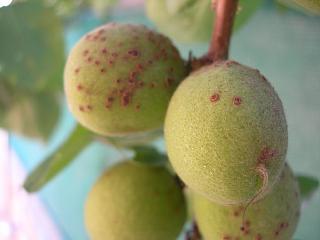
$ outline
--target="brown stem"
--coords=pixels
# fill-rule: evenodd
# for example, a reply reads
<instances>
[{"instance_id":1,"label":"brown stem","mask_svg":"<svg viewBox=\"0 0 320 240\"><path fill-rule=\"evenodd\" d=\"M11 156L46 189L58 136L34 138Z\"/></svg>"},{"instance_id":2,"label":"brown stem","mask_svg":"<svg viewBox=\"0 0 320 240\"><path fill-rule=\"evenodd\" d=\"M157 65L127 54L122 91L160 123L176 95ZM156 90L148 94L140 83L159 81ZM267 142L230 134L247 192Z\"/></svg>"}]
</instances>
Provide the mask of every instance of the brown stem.
<instances>
[{"instance_id":1,"label":"brown stem","mask_svg":"<svg viewBox=\"0 0 320 240\"><path fill-rule=\"evenodd\" d=\"M215 61L228 59L229 46L231 37L233 24L235 16L237 10L238 0L212 0L213 5L216 10L216 14L214 22L214 30L212 34L212 37L207 57L212 61L215 62Z\"/></svg>"}]
</instances>

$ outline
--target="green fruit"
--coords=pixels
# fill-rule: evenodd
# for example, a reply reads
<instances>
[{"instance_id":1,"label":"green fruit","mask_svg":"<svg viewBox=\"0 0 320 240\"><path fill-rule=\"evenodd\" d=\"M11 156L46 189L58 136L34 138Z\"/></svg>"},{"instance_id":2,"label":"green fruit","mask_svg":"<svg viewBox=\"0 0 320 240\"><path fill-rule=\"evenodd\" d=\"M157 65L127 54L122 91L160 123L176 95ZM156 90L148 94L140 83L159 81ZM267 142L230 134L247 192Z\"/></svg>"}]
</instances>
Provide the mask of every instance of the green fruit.
<instances>
[{"instance_id":1,"label":"green fruit","mask_svg":"<svg viewBox=\"0 0 320 240\"><path fill-rule=\"evenodd\" d=\"M180 84L170 102L165 123L165 137L169 158L176 172L187 185L195 191L214 201L224 204L234 204L246 202L253 198L260 190L264 191L275 182L283 167L287 149L287 125L281 101L269 82L256 70L232 61L218 63L212 66L205 67L193 73Z\"/></svg>"},{"instance_id":2,"label":"green fruit","mask_svg":"<svg viewBox=\"0 0 320 240\"><path fill-rule=\"evenodd\" d=\"M275 185L272 191L263 199L249 206L245 215L244 225L242 219L244 205L232 206L224 206L214 203L199 195L193 195L193 201L194 211L199 228L205 240L233 240L237 239L246 240L268 240L272 239L283 240L291 240L299 219L300 211L300 206L299 189L295 178L292 173L291 169L286 165L281 175L279 180Z\"/></svg>"},{"instance_id":3,"label":"green fruit","mask_svg":"<svg viewBox=\"0 0 320 240\"><path fill-rule=\"evenodd\" d=\"M108 136L126 135L155 130L162 127L165 114L169 100L176 87L186 73L185 65L178 52L169 39L141 25L119 24L111 23L98 28L87 34L78 42L69 55L65 68L65 92L70 110L81 124L96 133Z\"/></svg>"},{"instance_id":4,"label":"green fruit","mask_svg":"<svg viewBox=\"0 0 320 240\"><path fill-rule=\"evenodd\" d=\"M182 191L175 180L165 168L141 164L134 162L122 162L104 173L102 177L98 180L89 194L86 204L85 211L85 221L87 229L92 240L151 240L175 240L181 231L186 219L186 205Z\"/></svg>"},{"instance_id":5,"label":"green fruit","mask_svg":"<svg viewBox=\"0 0 320 240\"><path fill-rule=\"evenodd\" d=\"M207 0L146 0L146 11L149 18L155 23L159 30L176 40L182 42L206 42L210 40L213 26L214 14L211 5L211 1ZM261 4L262 0L240 0L239 5L239 9L237 13L234 26L234 30L238 29L254 14Z\"/></svg>"}]
</instances>

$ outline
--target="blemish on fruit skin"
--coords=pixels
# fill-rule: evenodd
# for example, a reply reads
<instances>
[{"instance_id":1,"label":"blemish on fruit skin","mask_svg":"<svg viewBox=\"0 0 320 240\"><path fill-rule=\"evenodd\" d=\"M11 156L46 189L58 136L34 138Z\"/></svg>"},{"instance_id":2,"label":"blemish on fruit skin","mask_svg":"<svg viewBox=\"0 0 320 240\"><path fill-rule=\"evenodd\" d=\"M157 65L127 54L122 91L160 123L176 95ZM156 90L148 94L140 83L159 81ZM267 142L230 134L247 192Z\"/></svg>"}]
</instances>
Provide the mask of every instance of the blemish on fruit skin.
<instances>
[{"instance_id":1,"label":"blemish on fruit skin","mask_svg":"<svg viewBox=\"0 0 320 240\"><path fill-rule=\"evenodd\" d=\"M100 51L104 54L107 54L107 50L108 49L104 48Z\"/></svg>"},{"instance_id":2,"label":"blemish on fruit skin","mask_svg":"<svg viewBox=\"0 0 320 240\"><path fill-rule=\"evenodd\" d=\"M95 63L95 65L98 65L96 66L100 65L100 61L96 60Z\"/></svg>"},{"instance_id":3,"label":"blemish on fruit skin","mask_svg":"<svg viewBox=\"0 0 320 240\"><path fill-rule=\"evenodd\" d=\"M77 85L77 90L80 91L83 89L83 86L80 84Z\"/></svg>"},{"instance_id":4,"label":"blemish on fruit skin","mask_svg":"<svg viewBox=\"0 0 320 240\"><path fill-rule=\"evenodd\" d=\"M214 94L210 96L210 101L213 103L217 102L218 100L219 102L220 96L218 93L214 93Z\"/></svg>"},{"instance_id":5,"label":"blemish on fruit skin","mask_svg":"<svg viewBox=\"0 0 320 240\"><path fill-rule=\"evenodd\" d=\"M131 94L128 92L124 92L121 97L121 105L123 106L127 106L130 102L131 98Z\"/></svg>"},{"instance_id":6,"label":"blemish on fruit skin","mask_svg":"<svg viewBox=\"0 0 320 240\"><path fill-rule=\"evenodd\" d=\"M84 112L84 108L81 104L79 107L79 110L82 112Z\"/></svg>"},{"instance_id":7,"label":"blemish on fruit skin","mask_svg":"<svg viewBox=\"0 0 320 240\"><path fill-rule=\"evenodd\" d=\"M140 110L141 106L140 104L137 104L135 107L136 110Z\"/></svg>"},{"instance_id":8,"label":"blemish on fruit skin","mask_svg":"<svg viewBox=\"0 0 320 240\"><path fill-rule=\"evenodd\" d=\"M105 68L101 68L100 71L101 73L105 73L106 71L106 69Z\"/></svg>"},{"instance_id":9,"label":"blemish on fruit skin","mask_svg":"<svg viewBox=\"0 0 320 240\"><path fill-rule=\"evenodd\" d=\"M233 100L233 104L237 106L241 105L242 101L241 97L237 96L234 96Z\"/></svg>"},{"instance_id":10,"label":"blemish on fruit skin","mask_svg":"<svg viewBox=\"0 0 320 240\"><path fill-rule=\"evenodd\" d=\"M89 53L89 49L88 51L87 49L83 51L83 56L85 56Z\"/></svg>"},{"instance_id":11,"label":"blemish on fruit skin","mask_svg":"<svg viewBox=\"0 0 320 240\"><path fill-rule=\"evenodd\" d=\"M140 55L139 51L135 49L131 50L129 50L128 53L130 55L136 57Z\"/></svg>"},{"instance_id":12,"label":"blemish on fruit skin","mask_svg":"<svg viewBox=\"0 0 320 240\"><path fill-rule=\"evenodd\" d=\"M266 161L267 160L272 158L276 156L278 152L276 149L272 149L268 147L264 147L261 151L259 156L258 159L257 159L259 163L265 163Z\"/></svg>"},{"instance_id":13,"label":"blemish on fruit skin","mask_svg":"<svg viewBox=\"0 0 320 240\"><path fill-rule=\"evenodd\" d=\"M231 237L227 235L225 237L224 235L222 239L225 240L231 240Z\"/></svg>"},{"instance_id":14,"label":"blemish on fruit skin","mask_svg":"<svg viewBox=\"0 0 320 240\"><path fill-rule=\"evenodd\" d=\"M90 105L87 105L87 109L90 111L94 108Z\"/></svg>"},{"instance_id":15,"label":"blemish on fruit skin","mask_svg":"<svg viewBox=\"0 0 320 240\"><path fill-rule=\"evenodd\" d=\"M87 60L88 62L92 62L93 58L92 57L88 57Z\"/></svg>"},{"instance_id":16,"label":"blemish on fruit skin","mask_svg":"<svg viewBox=\"0 0 320 240\"><path fill-rule=\"evenodd\" d=\"M75 69L74 72L75 74L79 73L80 69L79 67Z\"/></svg>"},{"instance_id":17,"label":"blemish on fruit skin","mask_svg":"<svg viewBox=\"0 0 320 240\"><path fill-rule=\"evenodd\" d=\"M255 237L255 240L262 240L262 235L261 234L257 234Z\"/></svg>"},{"instance_id":18,"label":"blemish on fruit skin","mask_svg":"<svg viewBox=\"0 0 320 240\"><path fill-rule=\"evenodd\" d=\"M111 55L114 57L118 57L119 54L115 52L114 51Z\"/></svg>"}]
</instances>

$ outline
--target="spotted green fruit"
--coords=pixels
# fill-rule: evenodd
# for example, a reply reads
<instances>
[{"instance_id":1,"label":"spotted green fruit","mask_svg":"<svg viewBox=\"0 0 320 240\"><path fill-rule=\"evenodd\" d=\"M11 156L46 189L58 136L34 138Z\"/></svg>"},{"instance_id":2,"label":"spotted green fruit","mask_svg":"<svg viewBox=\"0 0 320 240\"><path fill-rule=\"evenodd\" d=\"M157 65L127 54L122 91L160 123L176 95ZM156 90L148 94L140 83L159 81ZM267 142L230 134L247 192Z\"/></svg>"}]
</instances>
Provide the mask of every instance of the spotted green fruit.
<instances>
[{"instance_id":1,"label":"spotted green fruit","mask_svg":"<svg viewBox=\"0 0 320 240\"><path fill-rule=\"evenodd\" d=\"M96 182L88 196L85 209L85 221L88 232L92 240L165 240L175 240L179 234L184 224L186 217L186 207L184 197L181 189L171 175L165 168L139 164L134 162L123 162L106 171L100 179Z\"/></svg>"},{"instance_id":2,"label":"spotted green fruit","mask_svg":"<svg viewBox=\"0 0 320 240\"><path fill-rule=\"evenodd\" d=\"M178 52L169 39L141 25L120 24L110 23L94 30L82 37L72 50L65 65L64 84L68 104L71 111L80 124L99 134L109 136L118 136L139 133L146 131L151 131L162 127L165 114L169 100L177 85L186 74L185 65Z\"/></svg>"},{"instance_id":3,"label":"spotted green fruit","mask_svg":"<svg viewBox=\"0 0 320 240\"><path fill-rule=\"evenodd\" d=\"M165 123L165 137L169 158L176 172L190 188L212 200L224 204L235 204L249 201L259 191L272 186L282 169L287 149L287 125L281 101L269 82L256 70L232 61L226 61L202 68L185 79L177 89L170 102Z\"/></svg>"},{"instance_id":4,"label":"spotted green fruit","mask_svg":"<svg viewBox=\"0 0 320 240\"><path fill-rule=\"evenodd\" d=\"M237 239L246 240L268 240L272 239L283 240L291 240L297 225L300 213L300 208L299 189L295 178L292 173L291 169L286 165L280 176L279 180L275 185L272 191L266 197L250 206L247 210L244 221L242 219L244 205L224 206L214 203L199 195L194 195L193 200L194 212L201 232L205 240L233 240Z\"/></svg>"}]
</instances>

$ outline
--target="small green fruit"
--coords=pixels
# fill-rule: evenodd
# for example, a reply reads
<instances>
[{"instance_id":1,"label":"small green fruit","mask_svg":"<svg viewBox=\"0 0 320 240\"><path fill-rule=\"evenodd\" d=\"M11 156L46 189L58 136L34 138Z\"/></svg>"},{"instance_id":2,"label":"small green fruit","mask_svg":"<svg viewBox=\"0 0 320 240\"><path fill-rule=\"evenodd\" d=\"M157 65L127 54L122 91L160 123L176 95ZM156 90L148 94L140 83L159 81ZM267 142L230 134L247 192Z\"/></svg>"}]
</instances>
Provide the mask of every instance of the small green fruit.
<instances>
[{"instance_id":1,"label":"small green fruit","mask_svg":"<svg viewBox=\"0 0 320 240\"><path fill-rule=\"evenodd\" d=\"M186 206L184 197L181 189L178 185L175 180L165 168L141 164L133 162L123 162L108 170L96 183L90 193L87 200L85 210L85 221L87 229L92 240L163 240L175 240L181 231L186 219Z\"/></svg>"},{"instance_id":2,"label":"small green fruit","mask_svg":"<svg viewBox=\"0 0 320 240\"><path fill-rule=\"evenodd\" d=\"M165 123L165 137L169 158L176 172L187 185L195 191L214 201L224 204L236 204L246 202L251 199L261 189L271 187L276 180L283 167L287 149L287 126L282 104L277 94L266 79L258 71L232 61L226 61L211 66L205 67L194 73L184 80L178 88L170 101Z\"/></svg>"},{"instance_id":3,"label":"small green fruit","mask_svg":"<svg viewBox=\"0 0 320 240\"><path fill-rule=\"evenodd\" d=\"M275 185L272 191L264 198L248 207L243 224L242 219L244 205L230 206L224 206L214 203L199 195L193 195L193 201L194 211L199 228L205 240L233 240L237 239L246 240L268 240L272 239L283 240L291 240L297 225L300 213L300 205L299 190L297 182L288 165L286 165L281 175L279 180Z\"/></svg>"},{"instance_id":4,"label":"small green fruit","mask_svg":"<svg viewBox=\"0 0 320 240\"><path fill-rule=\"evenodd\" d=\"M186 73L185 65L178 52L169 39L141 25L120 24L110 23L94 30L83 37L72 50L65 67L65 91L69 108L78 121L87 128L99 134L109 136L120 136L154 130L162 127L165 114L170 97L178 84Z\"/></svg>"}]
</instances>

